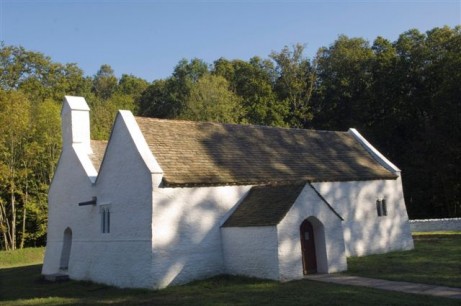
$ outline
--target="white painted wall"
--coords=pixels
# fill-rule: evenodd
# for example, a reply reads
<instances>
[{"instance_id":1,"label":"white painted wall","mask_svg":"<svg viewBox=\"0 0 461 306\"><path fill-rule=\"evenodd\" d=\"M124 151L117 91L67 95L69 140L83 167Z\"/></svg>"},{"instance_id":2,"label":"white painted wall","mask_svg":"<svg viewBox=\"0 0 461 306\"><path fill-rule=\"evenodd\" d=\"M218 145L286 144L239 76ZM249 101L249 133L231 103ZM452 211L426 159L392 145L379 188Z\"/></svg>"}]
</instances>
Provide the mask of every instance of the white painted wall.
<instances>
[{"instance_id":1,"label":"white painted wall","mask_svg":"<svg viewBox=\"0 0 461 306\"><path fill-rule=\"evenodd\" d=\"M62 118L61 122L63 138L63 147L69 147L73 144L81 144L83 148L83 153L91 153L90 144L90 127L89 108L84 98L83 97L65 96L61 113Z\"/></svg>"},{"instance_id":2,"label":"white painted wall","mask_svg":"<svg viewBox=\"0 0 461 306\"><path fill-rule=\"evenodd\" d=\"M299 279L303 277L302 254L300 238L300 227L303 221L307 219L311 222L314 228L317 263L317 269L319 273L331 273L347 270L347 265L344 244L342 222L320 198L310 186L306 185L297 199L282 221L277 226L279 250L278 251L280 276L280 280L286 280Z\"/></svg>"},{"instance_id":3,"label":"white painted wall","mask_svg":"<svg viewBox=\"0 0 461 306\"><path fill-rule=\"evenodd\" d=\"M85 210L78 206L79 202L91 200L92 196L96 196L96 191L81 164L73 147L68 147L63 150L49 191L48 202L48 216L47 243L45 256L42 270L42 274L51 274L58 273L64 233L65 229L68 227L72 230L73 240L72 250L70 255L69 272L74 268L74 264L76 259L74 250L78 250L78 248L74 243L76 237L86 237L94 230L100 229L93 225L97 220L97 209L92 206Z\"/></svg>"},{"instance_id":4,"label":"white painted wall","mask_svg":"<svg viewBox=\"0 0 461 306\"><path fill-rule=\"evenodd\" d=\"M104 283L121 287L151 287L152 281L152 276L149 269L152 258L152 239L151 224L152 206L151 175L136 147L126 123L119 115L114 125L113 130L95 186L98 203L97 207L80 207L81 210L91 210L96 217L96 222L92 225L93 231L86 236L79 239L75 235L75 250L74 255L78 255L78 263L75 268L70 271L70 277L74 279L87 280ZM110 205L110 233L102 233L100 207L102 205Z\"/></svg>"},{"instance_id":5,"label":"white painted wall","mask_svg":"<svg viewBox=\"0 0 461 306\"><path fill-rule=\"evenodd\" d=\"M369 254L382 253L395 250L408 250L413 248L413 241L411 235L407 212L404 201L401 180L400 176L395 180L383 180L352 182L325 182L312 184L344 219L343 225L344 233L344 238L347 256L361 256ZM376 200L386 198L388 216L378 217L376 207Z\"/></svg>"},{"instance_id":6,"label":"white painted wall","mask_svg":"<svg viewBox=\"0 0 461 306\"><path fill-rule=\"evenodd\" d=\"M277 280L279 280L278 245L277 234L277 230L275 226L268 226L264 227L222 227L221 232L223 247L223 252L226 269L226 273L240 275Z\"/></svg>"},{"instance_id":7,"label":"white painted wall","mask_svg":"<svg viewBox=\"0 0 461 306\"><path fill-rule=\"evenodd\" d=\"M153 248L152 272L154 281L153 288L161 288L174 284L182 284L190 281L215 275L225 272L221 239L221 232L220 227L230 214L232 209L249 190L251 186L223 186L219 187L175 188L161 188L155 187L153 194L152 228Z\"/></svg>"},{"instance_id":8,"label":"white painted wall","mask_svg":"<svg viewBox=\"0 0 461 306\"><path fill-rule=\"evenodd\" d=\"M65 141L60 159L49 193L49 219L46 252L42 274L53 274L59 272L59 264L63 241L64 230L68 227L72 230L72 243L68 272L70 278L80 280L89 280L122 287L142 287L151 288L153 281L149 268L152 262L152 174L140 154L125 121L119 116L113 128L114 132L108 147L99 175L95 181L97 173L88 157L88 151L81 144L86 142L80 139L78 143ZM102 233L100 209L101 205L110 205L111 216L110 233ZM98 205L78 206L79 202L91 200L93 196L97 197ZM72 117L72 111L63 112L63 116ZM63 137L69 137L64 128ZM69 108L69 104L65 101L65 107Z\"/></svg>"},{"instance_id":9,"label":"white painted wall","mask_svg":"<svg viewBox=\"0 0 461 306\"><path fill-rule=\"evenodd\" d=\"M94 212L96 210L93 206L86 210L81 210L77 203L90 200L96 195L96 191L92 183L96 175L96 171L88 156L91 151L89 129L89 108L83 98L66 96L64 100L61 114L62 120L63 149L49 190L48 201L48 215L47 244L42 272L42 274L58 274L63 243L64 231L69 227L72 231L72 237L87 237L93 229L96 218ZM72 240L72 246L69 263L69 272L75 268L75 262L78 258L73 250L79 250Z\"/></svg>"},{"instance_id":10,"label":"white painted wall","mask_svg":"<svg viewBox=\"0 0 461 306\"><path fill-rule=\"evenodd\" d=\"M426 219L410 220L410 227L412 232L420 232L443 231L461 231L461 218L443 218L441 219Z\"/></svg>"}]
</instances>

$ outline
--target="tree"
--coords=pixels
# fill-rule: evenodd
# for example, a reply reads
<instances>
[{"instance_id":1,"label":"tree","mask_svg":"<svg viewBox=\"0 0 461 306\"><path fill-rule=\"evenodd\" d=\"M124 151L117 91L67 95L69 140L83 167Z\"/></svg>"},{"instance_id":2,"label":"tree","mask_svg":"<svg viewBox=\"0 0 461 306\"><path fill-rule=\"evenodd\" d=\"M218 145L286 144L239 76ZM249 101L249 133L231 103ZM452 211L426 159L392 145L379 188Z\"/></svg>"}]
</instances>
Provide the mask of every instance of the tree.
<instances>
[{"instance_id":1,"label":"tree","mask_svg":"<svg viewBox=\"0 0 461 306\"><path fill-rule=\"evenodd\" d=\"M63 64L52 62L50 58L40 53L25 50L23 47L7 46L2 44L0 50L0 87L4 90L20 90L28 96L28 99L34 103L42 102L46 99L52 99L55 101L61 101L64 95L86 95L90 90L91 85L89 78L85 78L81 69L74 64Z\"/></svg>"},{"instance_id":2,"label":"tree","mask_svg":"<svg viewBox=\"0 0 461 306\"><path fill-rule=\"evenodd\" d=\"M119 110L128 110L134 112L136 108L135 102L133 97L129 95L115 93L110 98L103 100L94 96L86 99L91 110L90 114L91 134L91 138L95 140L108 140L116 115Z\"/></svg>"},{"instance_id":3,"label":"tree","mask_svg":"<svg viewBox=\"0 0 461 306\"><path fill-rule=\"evenodd\" d=\"M39 104L32 104L24 93L13 91L0 91L0 170L0 180L1 184L0 195L0 238L4 249L14 249L18 246L22 248L27 244L34 244L40 240L44 242L47 209L46 204L46 196L49 184L53 175L55 166L60 153L60 134L55 131L60 129L60 106L51 100L47 100Z\"/></svg>"},{"instance_id":4,"label":"tree","mask_svg":"<svg viewBox=\"0 0 461 306\"><path fill-rule=\"evenodd\" d=\"M275 90L279 101L289 106L289 113L285 120L291 127L305 127L309 126L312 119L312 111L311 100L316 77L315 72L311 65L310 61L303 55L304 50L304 46L300 44L295 44L291 50L286 45L280 53L274 52L270 53L270 57L276 64L276 77Z\"/></svg>"},{"instance_id":5,"label":"tree","mask_svg":"<svg viewBox=\"0 0 461 306\"><path fill-rule=\"evenodd\" d=\"M177 111L173 109L173 105L169 99L169 94L167 89L168 85L168 80L155 80L152 84L148 86L144 92L141 95L139 99L139 105L138 114L142 116L154 117L161 118L172 118Z\"/></svg>"},{"instance_id":6,"label":"tree","mask_svg":"<svg viewBox=\"0 0 461 306\"><path fill-rule=\"evenodd\" d=\"M186 101L190 95L190 91L194 84L203 76L209 73L207 64L201 59L194 58L188 62L186 59L181 60L175 68L171 78L167 80L166 89L167 91L168 103L170 107L172 118L180 116L183 112Z\"/></svg>"},{"instance_id":7,"label":"tree","mask_svg":"<svg viewBox=\"0 0 461 306\"><path fill-rule=\"evenodd\" d=\"M102 99L106 99L110 98L112 94L116 91L118 82L113 70L110 65L104 64L100 68L94 77L93 82L93 91L97 97Z\"/></svg>"},{"instance_id":8,"label":"tree","mask_svg":"<svg viewBox=\"0 0 461 306\"><path fill-rule=\"evenodd\" d=\"M185 108L180 117L180 118L185 119L199 121L208 121L226 123L236 123L240 122L241 112L240 98L231 91L230 92L228 83L222 76L204 75L194 84L190 91L190 94L185 104Z\"/></svg>"},{"instance_id":9,"label":"tree","mask_svg":"<svg viewBox=\"0 0 461 306\"><path fill-rule=\"evenodd\" d=\"M424 217L428 215L440 217L445 216L457 216L461 210L460 198L461 194L461 187L458 181L461 165L461 114L459 100L461 75L459 71L461 67L461 39L460 26L453 29L445 27L434 29L423 34L416 30L411 30L403 33L395 43L395 47L399 55L398 70L401 97L399 105L400 130L406 142L405 150L401 154L403 162L408 170L406 188L409 198L407 202L414 217Z\"/></svg>"},{"instance_id":10,"label":"tree","mask_svg":"<svg viewBox=\"0 0 461 306\"><path fill-rule=\"evenodd\" d=\"M1 233L3 237L3 245L5 249L16 249L17 243L17 234L18 200L23 194L20 187L24 180L27 180L28 173L30 169L27 156L27 145L29 141L29 132L31 128L30 119L30 103L24 95L13 92L8 93L1 91L0 94L0 162L1 168L7 171L1 171L2 190L0 191L2 200L0 202L0 219L2 223L0 226Z\"/></svg>"},{"instance_id":11,"label":"tree","mask_svg":"<svg viewBox=\"0 0 461 306\"><path fill-rule=\"evenodd\" d=\"M315 125L329 129L346 130L351 127L355 127L359 128L366 125L367 118L367 102L369 99L369 89L371 85L371 67L373 59L373 53L367 41L361 38L349 38L346 36L342 35L328 48L321 48L318 52L316 57L317 65L318 90L315 101Z\"/></svg>"},{"instance_id":12,"label":"tree","mask_svg":"<svg viewBox=\"0 0 461 306\"><path fill-rule=\"evenodd\" d=\"M25 180L22 186L23 194L22 201L23 205L22 210L20 249L27 245L39 245L45 243L47 214L47 194L61 150L61 135L55 132L60 129L61 122L60 119L60 104L49 99L37 105L30 105L33 113L31 124L32 128L29 132L31 134L27 147L24 163L28 165L29 170L26 174Z\"/></svg>"},{"instance_id":13,"label":"tree","mask_svg":"<svg viewBox=\"0 0 461 306\"><path fill-rule=\"evenodd\" d=\"M190 91L194 84L204 75L209 73L207 64L199 59L195 58L190 61L184 59L179 62L175 68L172 76L165 80L157 80L144 91L139 100L139 114L146 116L162 118L176 118L180 116L184 110L185 104L190 94Z\"/></svg>"},{"instance_id":14,"label":"tree","mask_svg":"<svg viewBox=\"0 0 461 306\"><path fill-rule=\"evenodd\" d=\"M147 88L150 84L145 80L132 75L124 74L123 74L119 81L116 92L118 94L128 95L133 97L134 100L138 100L142 94Z\"/></svg>"},{"instance_id":15,"label":"tree","mask_svg":"<svg viewBox=\"0 0 461 306\"><path fill-rule=\"evenodd\" d=\"M254 57L248 62L240 60L229 61L223 58L215 61L213 72L214 74L223 76L230 83L230 89L242 99L242 121L253 124L282 126L286 125L284 119L288 112L287 105L277 100L277 96L273 90L275 75L275 69L272 62L268 60L263 60L258 57Z\"/></svg>"}]
</instances>

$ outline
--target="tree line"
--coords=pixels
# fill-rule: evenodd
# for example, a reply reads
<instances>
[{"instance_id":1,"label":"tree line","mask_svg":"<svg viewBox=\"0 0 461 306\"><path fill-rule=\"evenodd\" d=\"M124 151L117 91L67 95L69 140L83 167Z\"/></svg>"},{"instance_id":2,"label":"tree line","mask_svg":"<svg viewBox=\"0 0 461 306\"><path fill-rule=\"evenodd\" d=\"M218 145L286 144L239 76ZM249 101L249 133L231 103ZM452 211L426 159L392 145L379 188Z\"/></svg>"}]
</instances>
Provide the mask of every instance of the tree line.
<instances>
[{"instance_id":1,"label":"tree line","mask_svg":"<svg viewBox=\"0 0 461 306\"><path fill-rule=\"evenodd\" d=\"M124 74L118 79L109 65L102 65L95 75L86 77L77 65L56 63L43 54L26 50L22 47L1 45L0 58L0 246L4 249L43 244L46 230L47 192L60 151L61 141L59 112L64 95L84 95L91 107L92 139L107 139L117 110L129 109L137 115L164 118L317 129L344 130L354 126L385 155L402 169L406 204L411 218L446 217L461 217L461 187L459 178L461 167L461 26L436 28L424 33L411 29L392 42L380 36L371 43L362 38L351 38L341 35L330 46L320 48L311 60L304 55L304 45L296 44L271 53L265 58L255 56L248 60L232 60L220 58L209 64L198 58L180 60L170 77L149 82L138 77Z\"/></svg>"}]
</instances>

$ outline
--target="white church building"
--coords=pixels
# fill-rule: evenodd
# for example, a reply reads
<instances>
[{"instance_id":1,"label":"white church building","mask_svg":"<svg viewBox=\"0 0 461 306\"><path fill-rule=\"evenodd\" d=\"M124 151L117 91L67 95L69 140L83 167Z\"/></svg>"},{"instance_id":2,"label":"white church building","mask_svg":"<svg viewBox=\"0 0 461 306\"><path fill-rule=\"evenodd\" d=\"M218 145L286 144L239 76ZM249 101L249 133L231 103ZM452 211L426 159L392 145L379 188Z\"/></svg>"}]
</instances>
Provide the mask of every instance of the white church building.
<instances>
[{"instance_id":1,"label":"white church building","mask_svg":"<svg viewBox=\"0 0 461 306\"><path fill-rule=\"evenodd\" d=\"M62 107L63 148L49 192L49 214L46 252L42 272L44 276L64 274L75 280L86 280L123 287L162 288L220 274L237 274L277 280L301 279L306 274L339 272L347 269L346 257L413 249L413 244L402 190L401 171L381 154L354 129L340 132L170 120L136 117L130 111L119 111L108 142L90 140L89 108L84 98L66 96Z\"/></svg>"}]
</instances>

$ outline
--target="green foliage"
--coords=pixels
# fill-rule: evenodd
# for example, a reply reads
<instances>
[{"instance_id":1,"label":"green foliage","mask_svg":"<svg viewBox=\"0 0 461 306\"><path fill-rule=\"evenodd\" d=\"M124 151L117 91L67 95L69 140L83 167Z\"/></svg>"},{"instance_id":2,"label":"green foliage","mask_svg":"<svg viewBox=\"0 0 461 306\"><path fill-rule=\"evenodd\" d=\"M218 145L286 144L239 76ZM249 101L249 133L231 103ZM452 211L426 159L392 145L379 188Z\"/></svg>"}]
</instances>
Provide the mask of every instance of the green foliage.
<instances>
[{"instance_id":1,"label":"green foliage","mask_svg":"<svg viewBox=\"0 0 461 306\"><path fill-rule=\"evenodd\" d=\"M175 110L173 108L168 91L169 84L171 83L170 79L166 80L155 80L152 84L148 86L139 99L139 107L138 114L144 116L150 117L165 118L170 118L174 117Z\"/></svg>"},{"instance_id":2,"label":"green foliage","mask_svg":"<svg viewBox=\"0 0 461 306\"><path fill-rule=\"evenodd\" d=\"M143 116L162 118L176 118L181 117L185 109L186 102L190 95L190 92L195 83L203 76L209 73L207 64L201 60L197 59L193 59L189 61L182 59L175 68L172 76L165 80L157 80L145 90L139 100L139 114Z\"/></svg>"},{"instance_id":3,"label":"green foliage","mask_svg":"<svg viewBox=\"0 0 461 306\"><path fill-rule=\"evenodd\" d=\"M48 185L51 181L55 166L60 153L60 135L55 131L60 129L59 106L49 100L43 102L37 105L32 104L27 96L18 91L0 91L0 154L0 164L3 170L0 174L2 185L0 192L0 243L4 249L15 249L18 245L22 247L27 244L43 241L46 230L46 197Z\"/></svg>"},{"instance_id":4,"label":"green foliage","mask_svg":"<svg viewBox=\"0 0 461 306\"><path fill-rule=\"evenodd\" d=\"M291 51L286 45L280 53L272 52L270 56L276 63L276 80L274 85L274 89L278 96L278 100L285 104L289 107L288 115L285 119L289 126L294 127L308 127L313 117L311 99L314 87L316 75L309 60L303 56L304 46L297 44L292 47Z\"/></svg>"},{"instance_id":5,"label":"green foliage","mask_svg":"<svg viewBox=\"0 0 461 306\"><path fill-rule=\"evenodd\" d=\"M93 82L93 91L97 98L106 99L110 98L115 91L117 87L118 81L114 74L114 72L110 65L104 64L100 68L94 77Z\"/></svg>"},{"instance_id":6,"label":"green foliage","mask_svg":"<svg viewBox=\"0 0 461 306\"><path fill-rule=\"evenodd\" d=\"M116 93L126 95L133 97L134 100L139 99L142 94L147 88L149 85L149 83L143 79L137 77L132 75L123 74L119 81L119 83L117 89L116 88Z\"/></svg>"},{"instance_id":7,"label":"green foliage","mask_svg":"<svg viewBox=\"0 0 461 306\"><path fill-rule=\"evenodd\" d=\"M188 97L185 102L185 106L180 118L189 120L218 122L229 123L237 123L240 121L241 113L240 98L229 90L228 82L222 77L207 74L198 79L191 89Z\"/></svg>"},{"instance_id":8,"label":"green foliage","mask_svg":"<svg viewBox=\"0 0 461 306\"><path fill-rule=\"evenodd\" d=\"M91 110L90 114L91 134L92 139L99 140L106 140L108 139L118 110L126 110L135 111L136 107L133 96L125 94L114 93L110 98L104 100L93 96L86 99Z\"/></svg>"},{"instance_id":9,"label":"green foliage","mask_svg":"<svg viewBox=\"0 0 461 306\"><path fill-rule=\"evenodd\" d=\"M61 101L64 95L84 95L89 92L91 84L88 78L85 78L81 69L74 64L61 64L52 62L50 58L40 53L25 50L23 47L7 46L2 44L0 50L0 88L4 90L19 90L26 94L31 101L43 102L46 99L51 99L55 101Z\"/></svg>"},{"instance_id":10,"label":"green foliage","mask_svg":"<svg viewBox=\"0 0 461 306\"><path fill-rule=\"evenodd\" d=\"M317 85L314 95L315 108L313 126L319 128L344 130L350 127L356 127L382 152L398 165L403 171L406 204L411 218L461 216L461 186L459 182L461 163L461 112L459 107L461 46L460 26L453 29L445 27L431 30L424 34L416 30L411 30L402 34L397 41L392 43L381 37L376 38L371 48L364 39L348 38L342 35L328 48L321 49L317 57Z\"/></svg>"},{"instance_id":11,"label":"green foliage","mask_svg":"<svg viewBox=\"0 0 461 306\"><path fill-rule=\"evenodd\" d=\"M359 38L349 38L345 36L341 36L328 48L323 48L319 50L316 60L317 64L316 70L318 81L318 86L316 89L316 110L315 115L316 119L314 123L328 129L346 130L351 127L354 127L368 120L367 112L370 95L369 90L372 80L371 68L373 53L367 42L363 39Z\"/></svg>"},{"instance_id":12,"label":"green foliage","mask_svg":"<svg viewBox=\"0 0 461 306\"><path fill-rule=\"evenodd\" d=\"M268 60L263 60L258 57L254 57L248 62L240 60L229 61L223 58L215 61L214 66L213 73L224 77L230 83L230 89L234 92L241 98L242 116L242 122L261 125L285 126L284 118L286 117L289 111L287 103L278 102L273 87L275 76L275 69L272 62Z\"/></svg>"}]
</instances>

